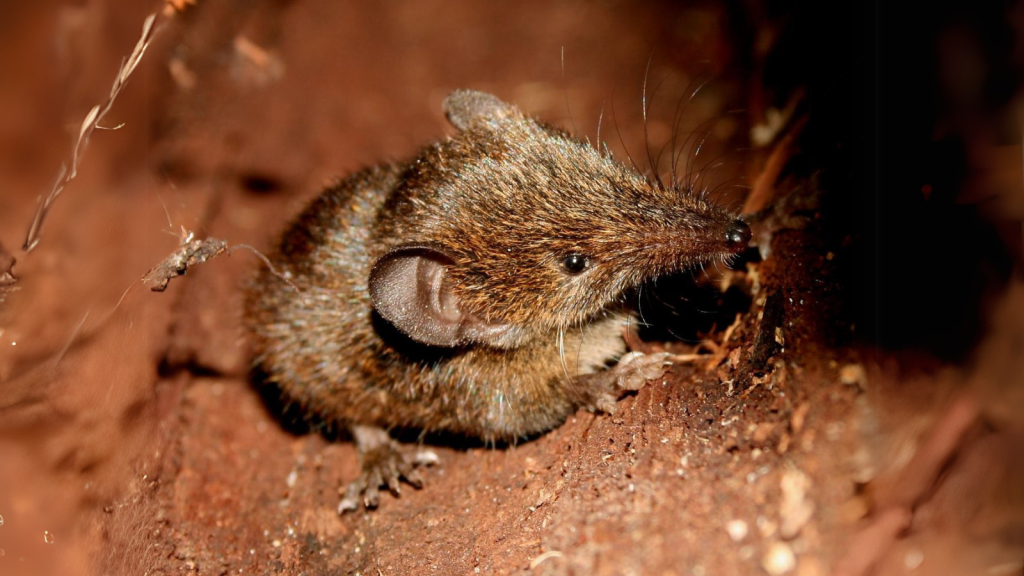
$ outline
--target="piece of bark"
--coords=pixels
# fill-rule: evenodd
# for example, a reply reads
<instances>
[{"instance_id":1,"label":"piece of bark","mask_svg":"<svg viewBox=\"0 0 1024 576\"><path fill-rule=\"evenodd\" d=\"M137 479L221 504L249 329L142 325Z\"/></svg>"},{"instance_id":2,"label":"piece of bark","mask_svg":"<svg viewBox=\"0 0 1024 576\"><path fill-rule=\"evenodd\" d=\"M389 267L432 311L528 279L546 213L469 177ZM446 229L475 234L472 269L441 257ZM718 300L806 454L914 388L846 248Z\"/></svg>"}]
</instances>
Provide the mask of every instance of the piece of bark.
<instances>
[{"instance_id":1,"label":"piece of bark","mask_svg":"<svg viewBox=\"0 0 1024 576\"><path fill-rule=\"evenodd\" d=\"M183 229L182 239L179 248L144 275L142 279L143 283L153 291L161 292L165 290L170 280L185 273L189 267L206 261L226 251L228 242L216 238L194 239L193 232L187 232Z\"/></svg>"}]
</instances>

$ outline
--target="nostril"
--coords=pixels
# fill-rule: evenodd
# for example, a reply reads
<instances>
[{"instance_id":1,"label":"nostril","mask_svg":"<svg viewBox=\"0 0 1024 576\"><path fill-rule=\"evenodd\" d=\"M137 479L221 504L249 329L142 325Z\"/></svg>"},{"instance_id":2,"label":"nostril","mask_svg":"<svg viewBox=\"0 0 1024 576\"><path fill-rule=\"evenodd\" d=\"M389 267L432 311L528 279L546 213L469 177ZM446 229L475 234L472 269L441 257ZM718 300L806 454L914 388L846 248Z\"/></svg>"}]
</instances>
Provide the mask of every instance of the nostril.
<instances>
[{"instance_id":1,"label":"nostril","mask_svg":"<svg viewBox=\"0 0 1024 576\"><path fill-rule=\"evenodd\" d=\"M726 231L726 241L729 246L735 250L739 251L747 247L752 237L752 233L748 225L744 221L735 220Z\"/></svg>"}]
</instances>

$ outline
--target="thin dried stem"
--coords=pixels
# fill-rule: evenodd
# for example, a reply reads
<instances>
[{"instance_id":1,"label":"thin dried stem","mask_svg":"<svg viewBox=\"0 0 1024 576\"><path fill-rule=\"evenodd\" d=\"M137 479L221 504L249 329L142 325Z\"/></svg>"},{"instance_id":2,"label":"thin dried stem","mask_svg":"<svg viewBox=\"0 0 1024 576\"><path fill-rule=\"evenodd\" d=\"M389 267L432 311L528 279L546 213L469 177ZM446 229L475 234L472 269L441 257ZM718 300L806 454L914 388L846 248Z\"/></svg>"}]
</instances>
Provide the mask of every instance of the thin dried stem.
<instances>
[{"instance_id":1,"label":"thin dried stem","mask_svg":"<svg viewBox=\"0 0 1024 576\"><path fill-rule=\"evenodd\" d=\"M110 110L118 96L139 64L158 29L158 18L162 26L164 20L174 14L173 10L148 15L144 21L141 36L131 54L122 62L107 99L101 104L94 106L87 114L80 127L77 138L72 150L70 161L61 165L55 182L45 199L41 197L38 208L28 231L22 248L27 253L38 245L44 220L53 203L65 188L77 175L78 169L93 132L103 128L99 124Z\"/></svg>"}]
</instances>

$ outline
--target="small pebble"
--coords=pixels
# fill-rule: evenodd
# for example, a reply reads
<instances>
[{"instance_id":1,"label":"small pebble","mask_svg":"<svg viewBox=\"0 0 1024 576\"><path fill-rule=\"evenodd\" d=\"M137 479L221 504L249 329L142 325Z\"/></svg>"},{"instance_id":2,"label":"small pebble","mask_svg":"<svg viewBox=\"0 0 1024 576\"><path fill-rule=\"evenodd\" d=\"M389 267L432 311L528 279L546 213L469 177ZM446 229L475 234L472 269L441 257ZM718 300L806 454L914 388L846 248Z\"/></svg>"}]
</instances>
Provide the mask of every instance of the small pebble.
<instances>
[{"instance_id":1,"label":"small pebble","mask_svg":"<svg viewBox=\"0 0 1024 576\"><path fill-rule=\"evenodd\" d=\"M924 555L919 549L913 549L908 551L904 557L904 564L907 570L915 570L920 567L924 560Z\"/></svg>"},{"instance_id":2,"label":"small pebble","mask_svg":"<svg viewBox=\"0 0 1024 576\"><path fill-rule=\"evenodd\" d=\"M783 542L773 542L762 559L762 566L766 572L773 576L779 576L788 573L794 569L796 565L796 559L792 550L789 545Z\"/></svg>"},{"instance_id":3,"label":"small pebble","mask_svg":"<svg viewBox=\"0 0 1024 576\"><path fill-rule=\"evenodd\" d=\"M867 377L865 368L860 364L846 364L840 370L839 377L842 384L850 386L856 385L861 389L865 389L867 382Z\"/></svg>"},{"instance_id":4,"label":"small pebble","mask_svg":"<svg viewBox=\"0 0 1024 576\"><path fill-rule=\"evenodd\" d=\"M732 520L727 523L726 529L731 539L735 542L740 542L748 535L748 526L746 522L742 520Z\"/></svg>"}]
</instances>

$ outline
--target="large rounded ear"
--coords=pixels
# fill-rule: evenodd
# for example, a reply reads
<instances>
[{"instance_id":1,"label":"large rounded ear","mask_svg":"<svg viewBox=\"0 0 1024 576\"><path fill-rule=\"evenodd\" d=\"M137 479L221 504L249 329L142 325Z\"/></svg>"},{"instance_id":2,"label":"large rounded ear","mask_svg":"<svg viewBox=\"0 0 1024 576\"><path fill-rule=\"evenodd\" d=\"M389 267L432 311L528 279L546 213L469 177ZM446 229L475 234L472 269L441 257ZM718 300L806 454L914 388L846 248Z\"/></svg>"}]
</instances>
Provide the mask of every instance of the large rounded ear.
<instances>
[{"instance_id":1,"label":"large rounded ear","mask_svg":"<svg viewBox=\"0 0 1024 576\"><path fill-rule=\"evenodd\" d=\"M447 272L454 260L436 248L420 246L404 246L389 251L374 264L369 279L369 291L374 307L380 315L409 337L424 344L445 347L454 347L474 342L483 342L498 346L507 346L513 331L509 325L487 323L461 310L457 299L452 291Z\"/></svg>"},{"instance_id":2,"label":"large rounded ear","mask_svg":"<svg viewBox=\"0 0 1024 576\"><path fill-rule=\"evenodd\" d=\"M443 104L444 113L453 126L462 131L475 127L496 128L500 122L518 114L518 110L513 106L488 93L470 90L456 90L447 97Z\"/></svg>"}]
</instances>

